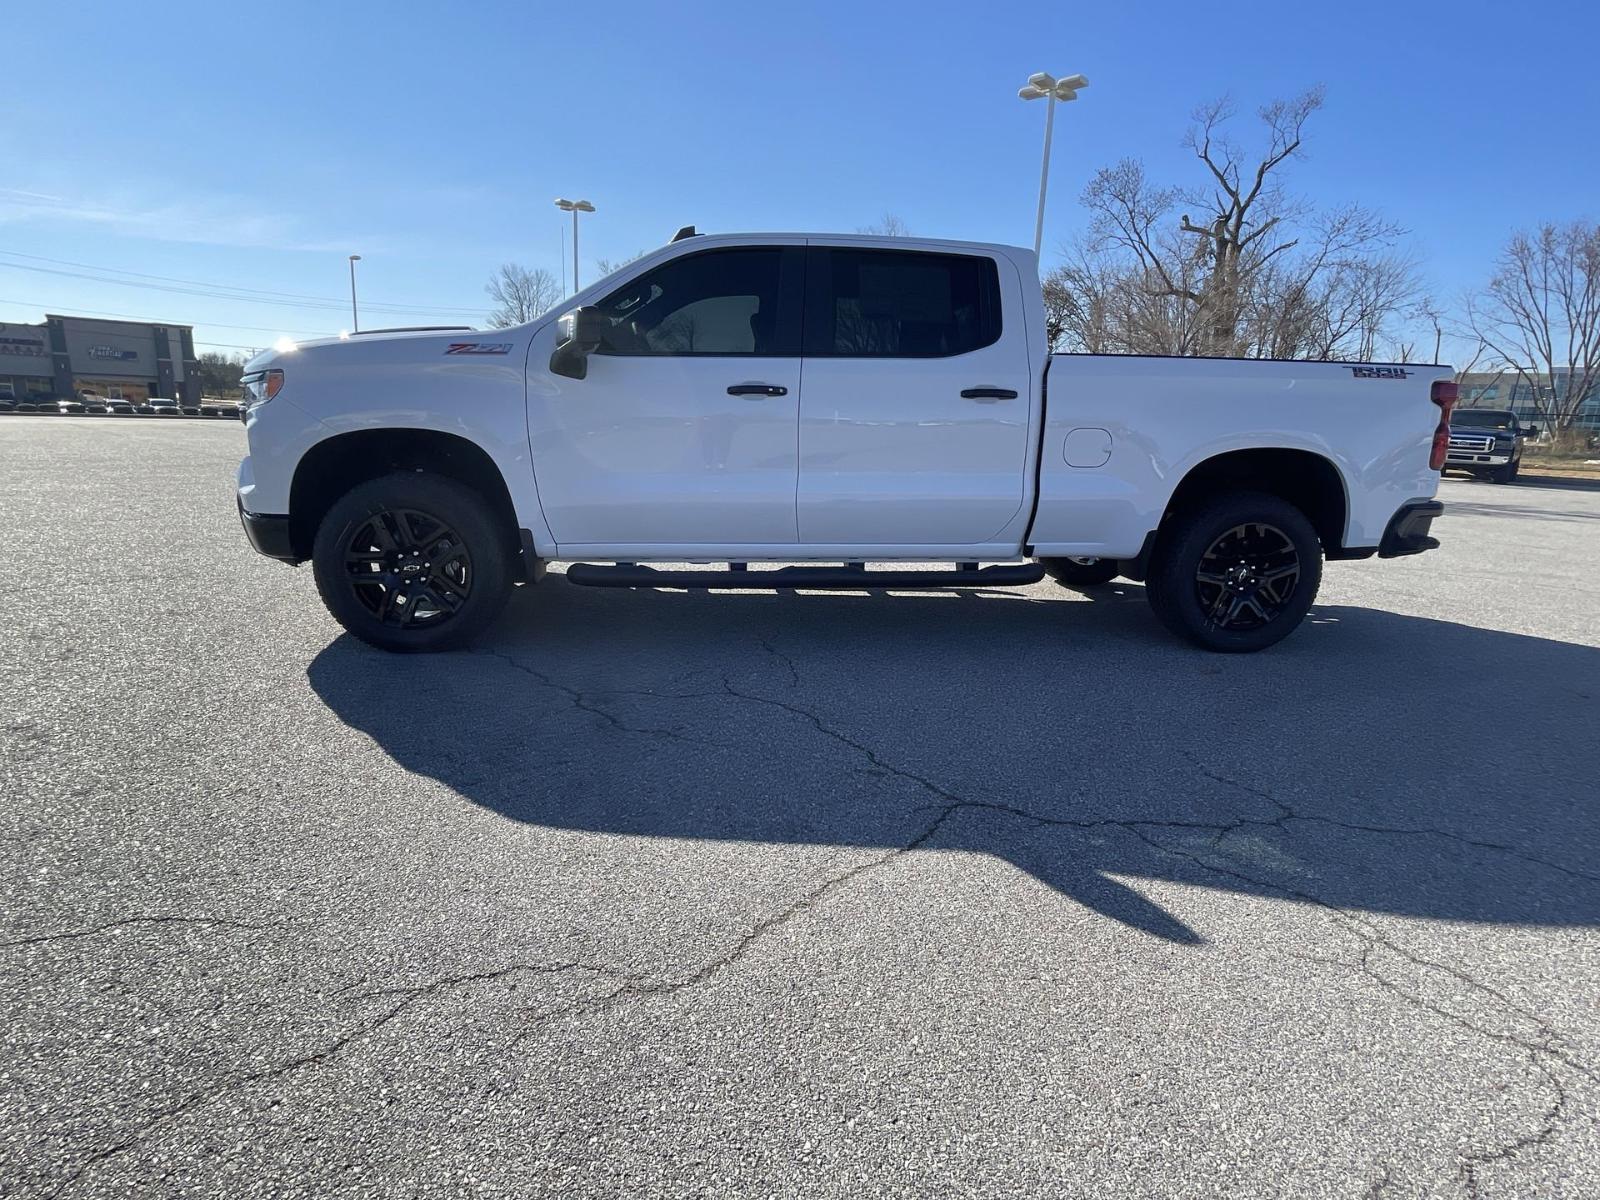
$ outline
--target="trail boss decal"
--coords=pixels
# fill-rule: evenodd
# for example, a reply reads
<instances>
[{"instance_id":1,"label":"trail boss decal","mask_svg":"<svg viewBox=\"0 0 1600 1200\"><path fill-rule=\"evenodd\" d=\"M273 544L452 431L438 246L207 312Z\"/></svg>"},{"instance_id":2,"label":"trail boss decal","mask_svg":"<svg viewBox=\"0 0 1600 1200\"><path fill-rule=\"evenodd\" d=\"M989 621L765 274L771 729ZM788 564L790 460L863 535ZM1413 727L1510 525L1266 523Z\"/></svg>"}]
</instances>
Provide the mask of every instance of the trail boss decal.
<instances>
[{"instance_id":1,"label":"trail boss decal","mask_svg":"<svg viewBox=\"0 0 1600 1200\"><path fill-rule=\"evenodd\" d=\"M504 355L509 353L512 347L511 343L484 343L459 342L449 344L443 352L447 355Z\"/></svg>"},{"instance_id":2,"label":"trail boss decal","mask_svg":"<svg viewBox=\"0 0 1600 1200\"><path fill-rule=\"evenodd\" d=\"M1353 377L1357 379L1405 379L1410 377L1413 373L1403 367L1379 366L1351 366Z\"/></svg>"}]
</instances>

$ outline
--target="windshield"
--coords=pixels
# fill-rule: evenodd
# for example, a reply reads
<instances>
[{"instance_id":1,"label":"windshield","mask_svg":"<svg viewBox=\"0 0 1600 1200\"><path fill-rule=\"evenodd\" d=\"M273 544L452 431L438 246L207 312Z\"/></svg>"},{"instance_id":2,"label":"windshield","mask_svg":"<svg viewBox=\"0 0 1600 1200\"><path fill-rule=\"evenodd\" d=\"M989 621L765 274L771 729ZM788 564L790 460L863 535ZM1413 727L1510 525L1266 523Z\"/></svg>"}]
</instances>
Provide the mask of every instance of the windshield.
<instances>
[{"instance_id":1,"label":"windshield","mask_svg":"<svg viewBox=\"0 0 1600 1200\"><path fill-rule=\"evenodd\" d=\"M1499 411L1472 410L1457 409L1451 414L1450 424L1458 427L1504 429L1508 430L1516 428L1517 423L1514 413Z\"/></svg>"}]
</instances>

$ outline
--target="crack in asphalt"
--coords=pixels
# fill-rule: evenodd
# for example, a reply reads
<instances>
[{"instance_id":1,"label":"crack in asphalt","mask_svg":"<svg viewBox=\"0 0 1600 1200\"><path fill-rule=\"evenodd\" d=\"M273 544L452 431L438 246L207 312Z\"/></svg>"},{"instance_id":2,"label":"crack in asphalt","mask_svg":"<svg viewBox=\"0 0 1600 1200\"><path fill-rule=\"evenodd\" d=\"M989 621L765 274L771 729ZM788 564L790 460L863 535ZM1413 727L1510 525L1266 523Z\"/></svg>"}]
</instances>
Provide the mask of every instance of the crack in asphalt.
<instances>
[{"instance_id":1,"label":"crack in asphalt","mask_svg":"<svg viewBox=\"0 0 1600 1200\"><path fill-rule=\"evenodd\" d=\"M700 744L715 744L684 734L681 730L631 725L609 711L599 706L584 692L557 681L547 674L506 652L491 650L476 650L474 654L494 658L531 677L548 689L562 695L576 709L600 719L616 731L661 739L667 739ZM673 697L663 695L659 698L692 698L689 696ZM656 697L658 693L639 693ZM600 694L629 694L621 692Z\"/></svg>"},{"instance_id":2,"label":"crack in asphalt","mask_svg":"<svg viewBox=\"0 0 1600 1200\"><path fill-rule=\"evenodd\" d=\"M789 904L759 919L739 937L727 952L703 963L690 973L669 980L651 980L644 977L624 983L612 991L602 995L529 1015L530 1027L512 1039L512 1045L519 1044L535 1034L548 1022L571 1016L591 1016L631 1000L670 996L705 983L744 960L761 940L821 903L829 896L863 875L918 849L934 837L951 814L947 812L939 815L911 840L867 862L857 864L837 874L826 877Z\"/></svg>"},{"instance_id":3,"label":"crack in asphalt","mask_svg":"<svg viewBox=\"0 0 1600 1200\"><path fill-rule=\"evenodd\" d=\"M763 638L759 643L762 649L768 654L774 657L784 664L789 674L791 688L798 687L800 683L798 668L792 657L776 648L775 643L775 638L769 639Z\"/></svg>"},{"instance_id":4,"label":"crack in asphalt","mask_svg":"<svg viewBox=\"0 0 1600 1200\"><path fill-rule=\"evenodd\" d=\"M1043 817L1012 806L968 800L923 775L882 758L873 748L828 724L812 711L794 703L739 690L724 678L723 695L776 708L803 719L818 732L863 756L879 772L911 782L941 801L929 823L910 840L873 859L826 878L786 906L762 918L742 934L728 952L705 963L691 973L671 980L626 983L604 995L532 1015L534 1026L513 1040L520 1043L546 1023L566 1016L588 1016L633 999L673 995L707 981L743 960L765 936L820 904L828 896L862 876L928 844L954 815L967 810L991 810L1041 823L1085 829L1128 824L1117 819L1074 820ZM791 660L764 641L763 646L776 657L788 663L796 683L799 677ZM1212 828L1192 822L1144 822L1186 828Z\"/></svg>"},{"instance_id":5,"label":"crack in asphalt","mask_svg":"<svg viewBox=\"0 0 1600 1200\"><path fill-rule=\"evenodd\" d=\"M1338 916L1363 945L1360 962L1353 965L1380 988L1437 1017L1487 1039L1520 1047L1556 1092L1556 1102L1542 1114L1540 1128L1486 1152L1463 1153L1460 1175L1470 1197L1478 1197L1478 1167L1513 1158L1521 1151L1553 1141L1566 1113L1567 1093L1559 1077L1544 1061L1545 1055L1592 1081L1600 1082L1600 1075L1558 1043L1567 1042L1545 1019L1460 968L1428 959L1395 942L1365 918L1299 889L1217 865L1196 854L1166 845L1151 832L1166 829L1211 832L1213 848L1234 832L1248 826L1283 826L1290 821L1315 821L1359 832L1393 836L1435 836L1454 840L1481 850L1505 852L1569 875L1592 879L1597 877L1520 852L1516 848L1454 834L1440 829L1370 826L1302 815L1275 795L1196 765L1203 775L1269 802L1280 814L1272 821L1243 816L1227 822L1176 821L1147 818L1051 818L1008 804L964 799L924 776L883 759L872 748L824 722L817 714L799 705L734 689L725 679L724 688L731 695L784 710L798 716L822 734L864 755L875 768L916 784L945 802L931 824L910 843L829 881L794 908L783 910L745 935L728 961L717 960L717 970L745 955L762 934L866 871L875 869L928 842L953 815L964 810L987 810L1042 825L1087 829L1115 827L1127 830L1157 852L1184 858L1198 867L1315 905ZM1542 1037L1537 1042L1511 1032L1489 1029L1409 991L1374 967L1371 959L1380 947L1424 971L1437 971L1498 1002L1498 1015L1523 1017ZM695 984L715 972L702 970L670 991ZM1376 1187L1387 1185L1387 1171Z\"/></svg>"},{"instance_id":6,"label":"crack in asphalt","mask_svg":"<svg viewBox=\"0 0 1600 1200\"><path fill-rule=\"evenodd\" d=\"M1554 1140L1565 1120L1568 1094L1559 1077L1538 1059L1537 1054L1530 1054L1530 1062L1549 1082L1555 1094L1554 1102L1543 1112L1539 1128L1502 1144L1490 1150L1463 1155L1457 1176L1470 1200L1478 1200L1482 1195L1479 1173L1480 1168L1510 1161L1523 1151L1547 1144Z\"/></svg>"},{"instance_id":7,"label":"crack in asphalt","mask_svg":"<svg viewBox=\"0 0 1600 1200\"><path fill-rule=\"evenodd\" d=\"M352 1044L371 1036L420 1001L450 989L491 982L519 974L546 976L580 971L604 975L627 974L611 967L569 960L543 964L516 964L490 970L443 977L421 984L377 990L351 997L355 1000L399 996L398 1001L369 1021L360 1024L321 1047L257 1071L238 1075L198 1090L150 1116L120 1140L85 1157L47 1197L52 1200L63 1195L93 1168L145 1142L165 1125L219 1097L255 1084L283 1077L305 1068L326 1063Z\"/></svg>"},{"instance_id":8,"label":"crack in asphalt","mask_svg":"<svg viewBox=\"0 0 1600 1200\"><path fill-rule=\"evenodd\" d=\"M765 938L812 910L857 879L929 844L953 817L967 811L993 813L1041 826L1089 830L1117 827L1133 835L1153 851L1187 861L1199 869L1316 906L1336 915L1363 947L1358 961L1318 957L1312 961L1357 971L1380 988L1418 1008L1481 1037L1520 1048L1555 1091L1555 1101L1542 1112L1538 1128L1491 1149L1459 1154L1458 1178L1470 1197L1479 1196L1479 1171L1554 1140L1567 1116L1568 1092L1547 1058L1596 1082L1600 1077L1561 1044L1567 1041L1542 1018L1461 969L1424 958L1393 941L1366 918L1285 883L1259 878L1158 837L1162 830L1209 834L1209 848L1220 852L1227 837L1250 826L1283 829L1291 821L1318 823L1365 834L1442 837L1482 851L1505 853L1580 879L1600 877L1532 856L1513 847L1436 829L1364 825L1300 813L1271 793L1194 763L1200 775L1269 803L1278 814L1273 818L1242 816L1225 822L1106 817L1048 817L1011 804L967 799L922 774L884 758L875 749L801 705L736 688L724 677L720 692L677 694L615 690L586 694L503 652L484 651L564 697L573 706L619 731L654 738L699 742L680 731L630 724L598 703L594 696L637 695L658 699L728 698L778 709L805 722L816 732L864 758L875 770L915 785L937 801L932 818L911 839L867 861L821 879L794 900L756 920L726 952L668 980L574 961L537 965L525 964L359 993L352 1000L396 999L383 1013L316 1050L196 1092L152 1116L129 1136L87 1158L51 1196L58 1197L94 1166L147 1140L158 1128L221 1094L329 1061L354 1042L370 1036L418 1002L448 989L486 983L522 972L544 975L581 971L620 980L612 990L540 1012L525 1012L528 1026L511 1039L515 1046L554 1020L593 1015L636 999L673 996L707 982L743 962ZM1538 1040L1487 1027L1430 1001L1385 975L1374 961L1381 949L1425 972L1436 971L1497 1002L1498 1015L1523 1017L1539 1034ZM234 924L225 918L131 918L91 929L0 944L0 948L29 942L88 936L139 920ZM761 648L788 668L791 688L799 685L797 664L767 639ZM1378 1195L1393 1182L1387 1167L1370 1194Z\"/></svg>"},{"instance_id":9,"label":"crack in asphalt","mask_svg":"<svg viewBox=\"0 0 1600 1200\"><path fill-rule=\"evenodd\" d=\"M1461 1152L1458 1176L1470 1198L1479 1196L1477 1167L1514 1158L1519 1152L1552 1141L1566 1115L1567 1093L1561 1079L1544 1060L1548 1058L1594 1082L1600 1082L1600 1074L1556 1043L1566 1040L1541 1017L1515 1003L1498 990L1458 968L1427 959L1387 937L1373 923L1345 909L1288 885L1262 879L1210 862L1199 855L1146 838L1151 847L1185 859L1202 868L1317 906L1343 919L1346 929L1363 944L1360 959L1354 964L1335 959L1325 961L1332 965L1354 968L1380 988L1419 1009L1488 1040L1517 1047L1525 1052L1531 1065L1550 1083L1557 1101L1541 1114L1539 1128L1487 1151ZM1543 1041L1532 1041L1513 1032L1490 1029L1419 995L1381 973L1372 960L1381 948L1425 971L1438 971L1471 988L1501 1002L1502 1009L1530 1021L1543 1037Z\"/></svg>"},{"instance_id":10,"label":"crack in asphalt","mask_svg":"<svg viewBox=\"0 0 1600 1200\"><path fill-rule=\"evenodd\" d=\"M1401 836L1432 836L1452 841L1478 849L1495 851L1583 880L1600 882L1600 874L1588 872L1528 853L1520 848L1503 843L1484 840L1432 826L1409 827L1375 825L1342 821L1321 815L1303 814L1276 797L1258 788L1210 769L1190 758L1197 770L1208 778L1265 800L1279 809L1282 816L1272 821L1240 820L1239 825L1258 824L1282 827L1288 821L1317 823L1354 832Z\"/></svg>"},{"instance_id":11,"label":"crack in asphalt","mask_svg":"<svg viewBox=\"0 0 1600 1200\"><path fill-rule=\"evenodd\" d=\"M153 925L192 925L215 926L257 931L281 927L282 922L260 924L219 917L201 917L177 915L141 915L118 919L91 928L28 936L0 943L0 950L32 945L89 938L120 928L144 924Z\"/></svg>"}]
</instances>

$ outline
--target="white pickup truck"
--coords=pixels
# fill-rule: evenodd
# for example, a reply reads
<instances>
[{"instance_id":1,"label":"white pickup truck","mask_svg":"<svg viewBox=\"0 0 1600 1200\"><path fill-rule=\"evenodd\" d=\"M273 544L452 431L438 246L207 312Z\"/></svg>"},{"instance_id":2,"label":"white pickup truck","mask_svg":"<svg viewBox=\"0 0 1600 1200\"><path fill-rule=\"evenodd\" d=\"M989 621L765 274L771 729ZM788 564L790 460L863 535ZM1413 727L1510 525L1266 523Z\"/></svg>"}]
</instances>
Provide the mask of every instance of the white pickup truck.
<instances>
[{"instance_id":1,"label":"white pickup truck","mask_svg":"<svg viewBox=\"0 0 1600 1200\"><path fill-rule=\"evenodd\" d=\"M1094 586L1120 576L1143 582L1155 613L1170 629L1214 651L1256 651L1298 626L1318 591L1323 561L1426 551L1455 392L1449 367L1050 354L1035 255L1014 246L845 235L698 235L692 229L577 295L562 310L509 330L380 330L263 353L246 366L248 453L237 478L239 514L255 549L292 564L310 560L326 606L355 637L394 651L459 647L493 621L513 585L539 583L550 561L568 561L567 582L594 586L848 589L1025 585L1050 575L1066 586ZM728 564L724 569L663 570L648 563Z\"/></svg>"}]
</instances>

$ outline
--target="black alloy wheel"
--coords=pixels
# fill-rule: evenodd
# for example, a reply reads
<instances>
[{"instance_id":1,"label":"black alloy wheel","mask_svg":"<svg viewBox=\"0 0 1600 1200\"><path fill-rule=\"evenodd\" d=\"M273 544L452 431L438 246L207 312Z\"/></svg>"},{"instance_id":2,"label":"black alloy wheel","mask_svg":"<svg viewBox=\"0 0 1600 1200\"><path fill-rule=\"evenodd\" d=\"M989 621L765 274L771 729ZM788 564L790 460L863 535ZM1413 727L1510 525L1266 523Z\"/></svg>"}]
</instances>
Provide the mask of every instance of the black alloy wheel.
<instances>
[{"instance_id":1,"label":"black alloy wheel","mask_svg":"<svg viewBox=\"0 0 1600 1200\"><path fill-rule=\"evenodd\" d=\"M1159 620L1175 633L1204 648L1224 652L1254 652L1273 645L1298 627L1314 602L1321 580L1323 549L1313 525L1301 510L1276 495L1242 491L1214 495L1164 522L1153 551L1146 579L1146 597Z\"/></svg>"},{"instance_id":2,"label":"black alloy wheel","mask_svg":"<svg viewBox=\"0 0 1600 1200\"><path fill-rule=\"evenodd\" d=\"M494 622L510 592L517 555L514 533L482 493L456 480L422 471L402 471L358 484L334 502L318 525L311 556L318 590L331 614L353 635L380 648L404 653L453 649L465 645Z\"/></svg>"},{"instance_id":3,"label":"black alloy wheel","mask_svg":"<svg viewBox=\"0 0 1600 1200\"><path fill-rule=\"evenodd\" d=\"M399 628L440 625L452 618L469 600L475 577L470 551L459 533L439 517L416 509L401 509L376 511L356 529L346 548L344 558L347 577L359 603L383 624Z\"/></svg>"},{"instance_id":4,"label":"black alloy wheel","mask_svg":"<svg viewBox=\"0 0 1600 1200\"><path fill-rule=\"evenodd\" d=\"M1293 542L1281 529L1263 522L1236 525L1215 539L1202 555L1194 575L1197 593L1208 624L1218 629L1240 631L1263 627L1281 616L1291 602L1301 574L1300 558Z\"/></svg>"}]
</instances>

